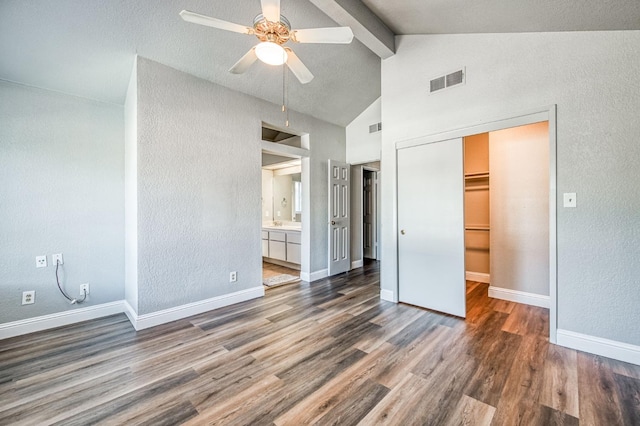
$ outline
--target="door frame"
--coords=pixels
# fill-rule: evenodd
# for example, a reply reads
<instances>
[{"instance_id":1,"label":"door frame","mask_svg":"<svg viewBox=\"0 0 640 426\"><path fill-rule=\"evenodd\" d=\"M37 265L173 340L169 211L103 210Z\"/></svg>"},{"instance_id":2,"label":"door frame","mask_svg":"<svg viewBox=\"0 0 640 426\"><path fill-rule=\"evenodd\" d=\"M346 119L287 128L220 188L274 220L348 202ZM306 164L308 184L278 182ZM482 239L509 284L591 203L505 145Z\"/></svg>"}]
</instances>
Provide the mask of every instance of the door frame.
<instances>
[{"instance_id":1,"label":"door frame","mask_svg":"<svg viewBox=\"0 0 640 426\"><path fill-rule=\"evenodd\" d=\"M484 133L547 121L549 126L549 233L549 340L552 344L557 342L557 235L557 108L556 104L524 112L520 114L444 132L396 142L394 148L393 153L396 171L393 207L395 218L392 229L396 255L395 268L395 283L391 284L395 290L393 295L381 290L381 297L398 303L399 286L398 251L399 244L398 217L398 150L415 146Z\"/></svg>"}]
</instances>

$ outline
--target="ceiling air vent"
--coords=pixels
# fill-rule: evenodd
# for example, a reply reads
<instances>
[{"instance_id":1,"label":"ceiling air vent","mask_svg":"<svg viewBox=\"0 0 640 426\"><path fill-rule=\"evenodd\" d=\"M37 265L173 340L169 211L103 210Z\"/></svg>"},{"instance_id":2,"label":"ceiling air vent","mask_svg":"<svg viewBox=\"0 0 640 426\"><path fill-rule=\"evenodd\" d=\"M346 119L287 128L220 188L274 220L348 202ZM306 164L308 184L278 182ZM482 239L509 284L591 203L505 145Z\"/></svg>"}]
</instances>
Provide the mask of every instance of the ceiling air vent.
<instances>
[{"instance_id":1,"label":"ceiling air vent","mask_svg":"<svg viewBox=\"0 0 640 426\"><path fill-rule=\"evenodd\" d=\"M369 133L375 133L379 131L381 131L382 125L381 127L381 122L377 123L376 123L369 126Z\"/></svg>"},{"instance_id":2,"label":"ceiling air vent","mask_svg":"<svg viewBox=\"0 0 640 426\"><path fill-rule=\"evenodd\" d=\"M457 85L465 83L465 68L452 72L442 76L440 76L430 80L430 93L431 93L447 88Z\"/></svg>"}]
</instances>

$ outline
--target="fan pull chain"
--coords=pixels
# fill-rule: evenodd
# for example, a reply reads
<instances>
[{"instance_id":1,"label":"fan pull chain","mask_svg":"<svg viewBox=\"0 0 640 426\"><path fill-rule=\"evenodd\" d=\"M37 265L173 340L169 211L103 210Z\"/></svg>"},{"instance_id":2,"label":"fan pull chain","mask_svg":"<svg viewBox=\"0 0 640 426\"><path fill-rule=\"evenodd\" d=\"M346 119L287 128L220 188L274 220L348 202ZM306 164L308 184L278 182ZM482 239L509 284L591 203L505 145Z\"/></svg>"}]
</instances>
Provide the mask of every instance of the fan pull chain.
<instances>
[{"instance_id":1,"label":"fan pull chain","mask_svg":"<svg viewBox=\"0 0 640 426\"><path fill-rule=\"evenodd\" d=\"M287 82L288 73L287 70L286 61L282 63L283 71L283 89L282 108L282 112L285 113L285 127L289 127L289 115L287 105L288 101ZM284 55L284 50L283 53Z\"/></svg>"}]
</instances>

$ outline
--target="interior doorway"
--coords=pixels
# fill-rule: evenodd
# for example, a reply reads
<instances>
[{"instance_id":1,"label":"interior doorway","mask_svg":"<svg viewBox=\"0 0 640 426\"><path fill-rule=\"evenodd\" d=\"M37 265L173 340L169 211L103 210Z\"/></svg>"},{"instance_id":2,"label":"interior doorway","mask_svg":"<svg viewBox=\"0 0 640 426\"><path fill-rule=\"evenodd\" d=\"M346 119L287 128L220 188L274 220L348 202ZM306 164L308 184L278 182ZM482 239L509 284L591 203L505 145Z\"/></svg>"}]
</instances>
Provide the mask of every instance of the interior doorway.
<instances>
[{"instance_id":1,"label":"interior doorway","mask_svg":"<svg viewBox=\"0 0 640 426\"><path fill-rule=\"evenodd\" d=\"M263 283L267 289L300 281L301 273L308 269L311 249L309 239L304 237L309 233L309 209L303 207L309 205L308 162L308 150L303 148L306 135L301 136L262 125L262 161L261 224L262 270Z\"/></svg>"},{"instance_id":2,"label":"interior doorway","mask_svg":"<svg viewBox=\"0 0 640 426\"><path fill-rule=\"evenodd\" d=\"M378 215L378 195L379 191L378 178L378 171L369 167L363 167L362 204L362 251L364 259L378 260Z\"/></svg>"}]
</instances>

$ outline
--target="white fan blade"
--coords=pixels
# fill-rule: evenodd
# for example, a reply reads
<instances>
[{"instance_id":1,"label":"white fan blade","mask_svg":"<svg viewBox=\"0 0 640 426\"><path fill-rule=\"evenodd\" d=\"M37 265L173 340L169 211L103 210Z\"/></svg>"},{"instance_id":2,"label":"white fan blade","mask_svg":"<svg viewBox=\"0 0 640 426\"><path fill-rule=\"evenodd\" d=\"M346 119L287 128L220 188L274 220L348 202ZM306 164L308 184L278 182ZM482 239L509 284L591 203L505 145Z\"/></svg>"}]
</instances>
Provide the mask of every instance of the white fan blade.
<instances>
[{"instance_id":1,"label":"white fan blade","mask_svg":"<svg viewBox=\"0 0 640 426\"><path fill-rule=\"evenodd\" d=\"M288 56L286 64L299 81L303 84L309 83L314 77L312 73L308 69L291 49L287 47L285 47Z\"/></svg>"},{"instance_id":2,"label":"white fan blade","mask_svg":"<svg viewBox=\"0 0 640 426\"><path fill-rule=\"evenodd\" d=\"M255 47L253 47L238 61L230 68L229 72L236 74L241 74L247 71L252 64L258 59L255 53Z\"/></svg>"},{"instance_id":3,"label":"white fan blade","mask_svg":"<svg viewBox=\"0 0 640 426\"><path fill-rule=\"evenodd\" d=\"M261 0L262 12L265 19L272 22L280 22L280 0Z\"/></svg>"},{"instance_id":4,"label":"white fan blade","mask_svg":"<svg viewBox=\"0 0 640 426\"><path fill-rule=\"evenodd\" d=\"M327 43L346 44L351 43L353 37L353 33L350 27L331 27L327 28L319 28L294 30L292 39L297 42L302 43Z\"/></svg>"},{"instance_id":5,"label":"white fan blade","mask_svg":"<svg viewBox=\"0 0 640 426\"><path fill-rule=\"evenodd\" d=\"M246 34L253 34L254 30L251 28L219 19L199 14L185 10L181 10L180 15L184 21L229 31Z\"/></svg>"}]
</instances>

